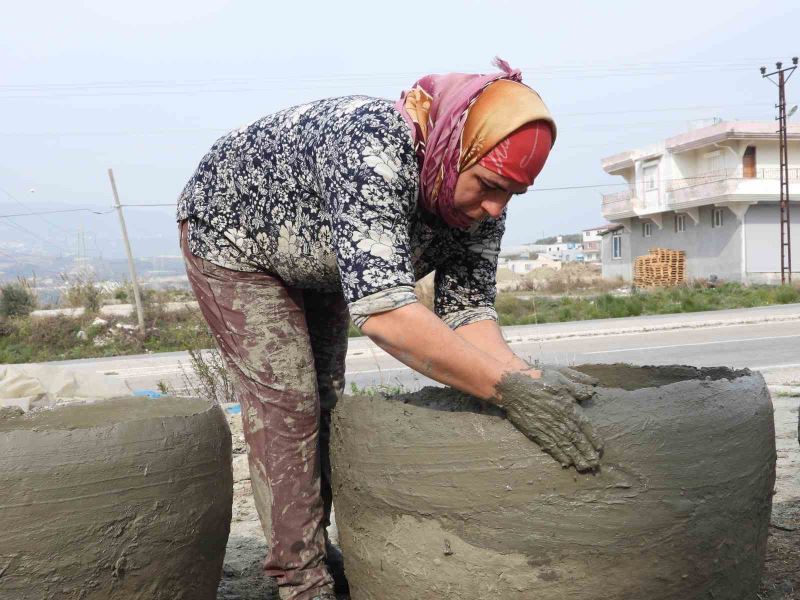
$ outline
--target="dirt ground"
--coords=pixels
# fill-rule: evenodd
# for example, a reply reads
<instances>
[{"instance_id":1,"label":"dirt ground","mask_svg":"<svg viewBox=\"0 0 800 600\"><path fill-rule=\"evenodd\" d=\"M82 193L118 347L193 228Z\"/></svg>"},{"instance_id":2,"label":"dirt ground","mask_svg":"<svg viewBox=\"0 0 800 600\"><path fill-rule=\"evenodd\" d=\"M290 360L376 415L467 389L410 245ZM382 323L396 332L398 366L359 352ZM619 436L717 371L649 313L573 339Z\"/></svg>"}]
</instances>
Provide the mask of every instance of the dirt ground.
<instances>
[{"instance_id":1,"label":"dirt ground","mask_svg":"<svg viewBox=\"0 0 800 600\"><path fill-rule=\"evenodd\" d=\"M800 404L800 368L769 371L764 374L771 391L775 408L776 442L778 461L775 496L768 545L764 578L758 600L800 600L800 446L798 442L798 408Z\"/></svg>"},{"instance_id":2,"label":"dirt ground","mask_svg":"<svg viewBox=\"0 0 800 600\"><path fill-rule=\"evenodd\" d=\"M765 573L760 592L754 600L800 600L800 447L798 443L798 408L800 404L800 369L783 369L764 373L771 390L775 406L776 442L778 453L778 466L772 520L769 534ZM219 587L218 600L278 600L277 587L261 575L261 564L266 553L266 545L254 504L246 458L246 451L240 415L227 415L233 437L234 494L233 519L225 560L223 578ZM334 543L337 538L335 524L329 532Z\"/></svg>"},{"instance_id":3,"label":"dirt ground","mask_svg":"<svg viewBox=\"0 0 800 600\"><path fill-rule=\"evenodd\" d=\"M267 549L266 543L255 506L247 463L246 449L240 415L231 415L226 412L233 439L233 457L234 491L232 524L223 569L223 577L218 590L217 600L279 600L277 588L274 583L263 576L261 568ZM334 544L338 538L334 524L328 532ZM347 600L345 596L339 600Z\"/></svg>"}]
</instances>

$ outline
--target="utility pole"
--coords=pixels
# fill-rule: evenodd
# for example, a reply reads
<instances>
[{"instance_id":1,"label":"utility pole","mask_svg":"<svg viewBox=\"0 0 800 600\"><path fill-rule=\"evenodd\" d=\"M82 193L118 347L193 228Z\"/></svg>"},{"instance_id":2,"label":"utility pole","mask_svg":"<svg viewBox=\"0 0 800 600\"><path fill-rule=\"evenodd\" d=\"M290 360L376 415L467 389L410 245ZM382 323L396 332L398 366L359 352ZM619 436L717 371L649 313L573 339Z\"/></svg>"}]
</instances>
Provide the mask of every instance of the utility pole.
<instances>
[{"instance_id":1,"label":"utility pole","mask_svg":"<svg viewBox=\"0 0 800 600\"><path fill-rule=\"evenodd\" d=\"M787 129L787 120L785 94L785 84L798 66L798 57L792 57L792 66L783 68L782 62L776 62L776 71L768 74L766 67L761 66L760 71L763 77L778 85L779 91L778 113L779 129L780 185L780 243L781 265L781 283L784 285L792 282L791 231L790 206L789 199L788 156ZM779 77L777 83L771 78L776 75Z\"/></svg>"},{"instance_id":2,"label":"utility pole","mask_svg":"<svg viewBox=\"0 0 800 600\"><path fill-rule=\"evenodd\" d=\"M128 237L123 213L112 169L108 168L108 173L111 185L115 203L121 227L124 244L128 260L130 276L132 283L140 332L144 335L145 331L144 314L136 270L134 261Z\"/></svg>"}]
</instances>

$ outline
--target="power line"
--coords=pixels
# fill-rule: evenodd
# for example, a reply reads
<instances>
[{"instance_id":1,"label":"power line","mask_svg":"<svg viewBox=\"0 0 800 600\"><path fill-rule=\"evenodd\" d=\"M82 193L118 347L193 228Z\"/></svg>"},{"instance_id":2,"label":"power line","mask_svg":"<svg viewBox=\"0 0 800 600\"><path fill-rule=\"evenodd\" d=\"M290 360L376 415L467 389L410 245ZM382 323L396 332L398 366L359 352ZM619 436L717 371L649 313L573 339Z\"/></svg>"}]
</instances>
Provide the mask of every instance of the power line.
<instances>
[{"instance_id":1,"label":"power line","mask_svg":"<svg viewBox=\"0 0 800 600\"><path fill-rule=\"evenodd\" d=\"M163 130L140 130L96 131L66 131L60 132L56 131L44 132L0 132L0 137L68 137L72 136L79 137L128 137L158 135L192 134L201 133L226 133L236 128L197 128L195 129ZM627 127L639 127L683 122L687 119L672 119L668 120L615 123L594 123L586 125L574 125L582 131L588 129L604 129L622 126ZM559 131L570 130L571 126L561 126Z\"/></svg>"},{"instance_id":2,"label":"power line","mask_svg":"<svg viewBox=\"0 0 800 600\"><path fill-rule=\"evenodd\" d=\"M13 261L17 261L19 259L14 257L2 251L0 251L0 257L4 257L8 259Z\"/></svg>"},{"instance_id":3,"label":"power line","mask_svg":"<svg viewBox=\"0 0 800 600\"><path fill-rule=\"evenodd\" d=\"M84 211L99 215L107 214L115 210L113 207L103 211L98 211L94 209L84 208L67 209L33 212L0 215L0 218L5 218L7 219L26 216L31 216L46 215L66 213L80 212Z\"/></svg>"},{"instance_id":4,"label":"power line","mask_svg":"<svg viewBox=\"0 0 800 600\"><path fill-rule=\"evenodd\" d=\"M0 191L1 191L13 201L20 206L25 209L27 209L27 206L12 194L4 188L0 187ZM44 218L44 216L38 216L44 223L61 231L67 235L71 235L71 232L70 232L58 225Z\"/></svg>"},{"instance_id":5,"label":"power line","mask_svg":"<svg viewBox=\"0 0 800 600\"><path fill-rule=\"evenodd\" d=\"M565 190L591 189L608 187L631 186L626 182L622 182L620 183L596 184L592 184L572 186L565 186L545 188L533 188L528 190L528 192L560 191Z\"/></svg>"},{"instance_id":6,"label":"power line","mask_svg":"<svg viewBox=\"0 0 800 600\"><path fill-rule=\"evenodd\" d=\"M7 220L2 223L20 231L27 234L45 244L46 247L52 247L57 249L61 253L65 251L65 248L62 246L57 246L49 240L42 237L36 233L10 220Z\"/></svg>"},{"instance_id":7,"label":"power line","mask_svg":"<svg viewBox=\"0 0 800 600\"><path fill-rule=\"evenodd\" d=\"M294 89L322 89L364 82L373 87L401 86L400 80L407 82L420 74L405 74L367 73L359 74L321 77L254 79L216 79L184 82L176 81L143 81L97 82L77 84L16 84L0 86L0 98L37 98L83 96L143 96L272 91L278 86L281 90ZM747 71L753 59L733 62L701 62L647 63L608 66L576 65L523 67L529 80L571 78L578 72L585 78L631 77L678 74L713 71ZM272 87L245 87L254 84L273 83ZM228 87L214 87L221 84Z\"/></svg>"},{"instance_id":8,"label":"power line","mask_svg":"<svg viewBox=\"0 0 800 600\"><path fill-rule=\"evenodd\" d=\"M0 91L30 91L40 89L76 89L136 87L195 86L218 84L244 84L256 82L276 83L349 81L354 80L372 80L377 77L388 78L400 78L419 77L423 72L434 72L442 70L428 68L419 71L344 73L325 75L314 75L302 77L290 76L252 78L216 78L185 80L113 80L64 83L0 84ZM555 73L579 71L583 73L589 71L628 72L632 70L695 69L716 69L725 68L750 69L753 60L767 60L763 57L755 58L750 57L725 61L690 60L641 63L565 63L520 66L520 70L536 73ZM476 67L464 69L470 72L485 72L485 65Z\"/></svg>"},{"instance_id":9,"label":"power line","mask_svg":"<svg viewBox=\"0 0 800 600\"><path fill-rule=\"evenodd\" d=\"M9 219L23 216L46 215L84 211L99 215L104 215L113 212L116 208L112 207L105 210L99 210L86 208L66 209L26 213L6 214L0 214L0 219ZM631 187L629 182L624 182L586 184L563 186L557 186L545 188L533 188L527 191L535 192L572 190L602 188L611 187ZM173 207L177 206L177 202L170 202L168 203L127 203L119 205L122 208L142 208L165 207ZM708 175L700 175L696 176L662 179L663 182L701 180L707 179Z\"/></svg>"},{"instance_id":10,"label":"power line","mask_svg":"<svg viewBox=\"0 0 800 600\"><path fill-rule=\"evenodd\" d=\"M612 187L630 187L630 183L624 182L608 183L586 184L566 186L557 186L545 188L532 188L527 192L538 192L589 189ZM68 210L44 211L36 213L30 213L12 214L6 215L0 214L0 219L31 215L35 214L40 215L44 215L68 212L86 211L101 215L112 212L117 209L113 207L107 210L100 211L84 208ZM122 208L142 208L165 207L176 207L178 202L172 202L168 203L127 203L119 205ZM707 178L707 174L698 176L663 179L663 182L699 180Z\"/></svg>"},{"instance_id":11,"label":"power line","mask_svg":"<svg viewBox=\"0 0 800 600\"><path fill-rule=\"evenodd\" d=\"M101 137L162 135L208 133L225 133L237 129L232 127L224 128L219 127L203 128L190 128L139 130L80 131L18 132L0 132L0 137L41 137L94 136ZM682 111L751 107L764 107L764 103L746 103L746 104L690 106L624 110L571 113L555 113L558 118L566 117L597 116L636 113L648 113ZM595 123L578 125L582 131L593 128L600 129L621 126L629 127L646 126L683 122L687 119L670 119L655 121L639 121L616 123ZM569 130L570 126L562 127L561 131Z\"/></svg>"},{"instance_id":12,"label":"power line","mask_svg":"<svg viewBox=\"0 0 800 600\"><path fill-rule=\"evenodd\" d=\"M701 105L642 109L634 109L607 111L581 112L573 113L558 113L559 117L576 116L592 116L618 114L640 113L661 112L705 110L724 108L764 107L764 103L744 103L742 104L735 104Z\"/></svg>"},{"instance_id":13,"label":"power line","mask_svg":"<svg viewBox=\"0 0 800 600\"><path fill-rule=\"evenodd\" d=\"M92 136L101 137L167 135L219 132L223 133L231 130L234 128L185 128L181 129L145 130L89 131L37 132L0 132L0 137L43 137Z\"/></svg>"}]
</instances>

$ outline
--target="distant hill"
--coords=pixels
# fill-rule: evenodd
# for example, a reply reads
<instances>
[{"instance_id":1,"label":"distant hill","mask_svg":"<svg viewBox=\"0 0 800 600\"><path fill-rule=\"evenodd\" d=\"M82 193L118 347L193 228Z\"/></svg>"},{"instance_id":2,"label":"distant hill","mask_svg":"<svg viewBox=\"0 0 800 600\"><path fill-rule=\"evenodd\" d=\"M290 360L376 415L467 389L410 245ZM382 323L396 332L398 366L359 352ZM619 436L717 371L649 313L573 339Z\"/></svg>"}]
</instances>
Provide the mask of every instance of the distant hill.
<instances>
[{"instance_id":1,"label":"distant hill","mask_svg":"<svg viewBox=\"0 0 800 600\"><path fill-rule=\"evenodd\" d=\"M575 233L571 234L565 234L561 235L563 243L581 243L583 238L581 233ZM557 236L551 236L536 240L534 243L543 245L554 244L557 242Z\"/></svg>"},{"instance_id":2,"label":"distant hill","mask_svg":"<svg viewBox=\"0 0 800 600\"><path fill-rule=\"evenodd\" d=\"M109 205L86 204L78 205L50 202L20 202L0 201L0 215L23 215L10 218L0 218L0 252L14 257L28 255L64 258L79 256L109 260L124 259L125 255L118 218L109 200ZM141 208L129 207L124 213L133 252L137 259L168 255L178 257L180 253L177 241L177 230L174 218L174 207ZM26 214L22 213L51 213L47 214Z\"/></svg>"}]
</instances>

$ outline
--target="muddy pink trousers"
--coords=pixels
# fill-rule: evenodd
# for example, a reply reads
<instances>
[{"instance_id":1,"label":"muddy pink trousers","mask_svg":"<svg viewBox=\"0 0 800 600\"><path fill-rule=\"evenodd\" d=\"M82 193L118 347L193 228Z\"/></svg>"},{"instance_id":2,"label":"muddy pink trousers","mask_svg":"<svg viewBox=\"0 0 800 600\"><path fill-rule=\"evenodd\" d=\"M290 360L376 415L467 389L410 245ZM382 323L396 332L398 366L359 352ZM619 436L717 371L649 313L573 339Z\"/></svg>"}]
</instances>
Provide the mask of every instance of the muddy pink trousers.
<instances>
[{"instance_id":1,"label":"muddy pink trousers","mask_svg":"<svg viewBox=\"0 0 800 600\"><path fill-rule=\"evenodd\" d=\"M332 580L325 566L325 541L331 506L330 465L328 457L330 413L343 390L349 316L342 294L330 294L288 287L280 278L261 272L241 272L220 267L189 253L187 242L188 221L180 223L180 238L189 281L226 365L234 375L241 408L251 476L256 505L269 547L264 569L267 576L276 577L283 600L310 600L323 591L332 591Z\"/></svg>"}]
</instances>

